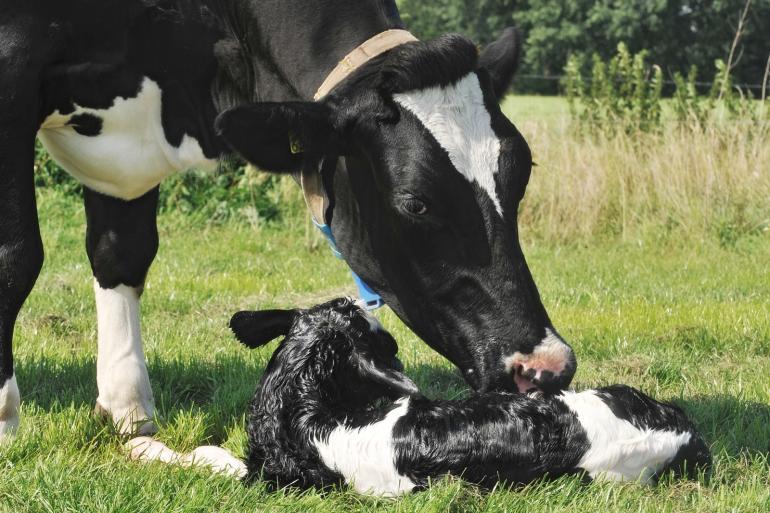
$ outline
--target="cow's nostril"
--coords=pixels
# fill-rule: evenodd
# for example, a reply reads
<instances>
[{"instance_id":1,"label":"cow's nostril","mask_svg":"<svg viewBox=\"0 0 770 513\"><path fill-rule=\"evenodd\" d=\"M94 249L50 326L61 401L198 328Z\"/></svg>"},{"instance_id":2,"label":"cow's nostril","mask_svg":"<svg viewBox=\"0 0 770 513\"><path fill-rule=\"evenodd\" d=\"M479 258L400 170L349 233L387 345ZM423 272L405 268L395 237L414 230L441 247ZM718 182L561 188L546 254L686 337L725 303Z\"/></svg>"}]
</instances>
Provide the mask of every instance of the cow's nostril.
<instances>
[{"instance_id":1,"label":"cow's nostril","mask_svg":"<svg viewBox=\"0 0 770 513\"><path fill-rule=\"evenodd\" d=\"M517 352L503 359L504 367L512 377L517 389L523 393L533 388L537 388L546 391L554 391L567 388L571 382L576 370L576 359L573 350L552 329L546 329L546 337L529 353Z\"/></svg>"},{"instance_id":2,"label":"cow's nostril","mask_svg":"<svg viewBox=\"0 0 770 513\"><path fill-rule=\"evenodd\" d=\"M557 392L568 387L572 378L564 375L556 375L549 371L543 371L538 375L538 379L534 380L534 384L541 390L545 392Z\"/></svg>"}]
</instances>

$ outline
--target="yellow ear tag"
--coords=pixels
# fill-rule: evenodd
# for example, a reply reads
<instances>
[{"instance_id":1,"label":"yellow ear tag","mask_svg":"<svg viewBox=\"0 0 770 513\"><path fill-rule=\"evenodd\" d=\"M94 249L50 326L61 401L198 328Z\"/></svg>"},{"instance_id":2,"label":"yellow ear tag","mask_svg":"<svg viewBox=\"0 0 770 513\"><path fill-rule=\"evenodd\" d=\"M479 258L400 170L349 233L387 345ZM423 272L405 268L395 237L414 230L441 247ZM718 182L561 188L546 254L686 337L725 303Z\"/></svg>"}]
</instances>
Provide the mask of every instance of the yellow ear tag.
<instances>
[{"instance_id":1,"label":"yellow ear tag","mask_svg":"<svg viewBox=\"0 0 770 513\"><path fill-rule=\"evenodd\" d=\"M303 152L304 151L301 143L298 137L293 133L289 133L290 152L295 155Z\"/></svg>"}]
</instances>

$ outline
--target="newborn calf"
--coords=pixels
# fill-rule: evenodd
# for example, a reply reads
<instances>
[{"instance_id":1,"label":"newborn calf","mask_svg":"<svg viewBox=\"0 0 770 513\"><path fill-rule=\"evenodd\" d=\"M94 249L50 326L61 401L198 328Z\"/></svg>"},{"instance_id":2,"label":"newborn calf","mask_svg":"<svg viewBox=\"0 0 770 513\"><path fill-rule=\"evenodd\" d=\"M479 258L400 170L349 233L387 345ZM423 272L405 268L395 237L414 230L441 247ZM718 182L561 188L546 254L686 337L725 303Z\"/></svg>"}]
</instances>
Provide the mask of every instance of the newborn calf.
<instances>
[{"instance_id":1,"label":"newborn calf","mask_svg":"<svg viewBox=\"0 0 770 513\"><path fill-rule=\"evenodd\" d=\"M318 487L348 483L361 493L393 496L424 487L431 481L450 474L484 486L493 486L496 482L525 483L541 477L579 473L598 479L650 481L669 470L692 476L698 468L706 468L710 462L709 449L680 408L658 402L629 387L619 385L580 392L562 392L551 396L487 393L456 401L434 401L420 395L415 384L402 373L395 341L375 320L348 299L340 299L306 310L279 310L237 313L230 324L239 341L253 349L285 334L269 363L251 405L248 422L247 479L265 478L281 486Z\"/></svg>"}]
</instances>

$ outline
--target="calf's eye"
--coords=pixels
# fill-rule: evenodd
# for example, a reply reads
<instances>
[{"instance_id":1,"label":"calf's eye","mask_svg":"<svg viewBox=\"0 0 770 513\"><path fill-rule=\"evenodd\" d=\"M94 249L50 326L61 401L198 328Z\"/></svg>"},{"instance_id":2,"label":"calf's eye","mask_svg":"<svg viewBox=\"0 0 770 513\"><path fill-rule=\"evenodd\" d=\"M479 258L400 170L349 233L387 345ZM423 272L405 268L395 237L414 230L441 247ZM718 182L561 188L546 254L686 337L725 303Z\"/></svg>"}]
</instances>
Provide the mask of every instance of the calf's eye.
<instances>
[{"instance_id":1,"label":"calf's eye","mask_svg":"<svg viewBox=\"0 0 770 513\"><path fill-rule=\"evenodd\" d=\"M411 198L404 200L403 205L404 210L413 215L423 215L427 213L428 209L426 204L422 200L415 198Z\"/></svg>"}]
</instances>

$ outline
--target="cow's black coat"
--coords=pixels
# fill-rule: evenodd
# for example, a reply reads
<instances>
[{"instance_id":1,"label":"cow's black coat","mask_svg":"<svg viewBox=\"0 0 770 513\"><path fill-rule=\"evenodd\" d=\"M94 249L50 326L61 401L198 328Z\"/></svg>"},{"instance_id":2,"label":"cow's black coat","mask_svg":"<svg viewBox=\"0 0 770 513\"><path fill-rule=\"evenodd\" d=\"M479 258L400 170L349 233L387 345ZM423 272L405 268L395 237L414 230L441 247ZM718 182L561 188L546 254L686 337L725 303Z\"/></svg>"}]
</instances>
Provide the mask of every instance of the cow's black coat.
<instances>
[{"instance_id":1,"label":"cow's black coat","mask_svg":"<svg viewBox=\"0 0 770 513\"><path fill-rule=\"evenodd\" d=\"M167 143L178 147L186 134L198 141L206 158L220 158L235 149L250 160L273 170L296 172L303 166L322 167L330 205L327 215L346 260L426 342L457 365L476 389L514 388L501 358L513 352L531 353L551 326L519 246L515 214L530 174L531 160L527 144L496 104L515 68L519 48L511 31L479 58L472 43L458 36L404 45L367 63L320 104L308 103L321 82L345 54L375 34L402 24L393 0L51 0L0 0L0 236L0 383L13 374L12 335L16 315L35 281L43 260L32 181L33 149L39 125L53 112L73 113L76 106L106 110L119 98L136 98L146 77L158 84L162 92L162 130ZM392 102L393 92L451 83L469 72L478 74L502 149L496 184L506 215L495 217L490 200L452 168L446 153L415 118ZM86 191L87 248L95 277L103 287L125 284L140 287L158 246L154 215L158 191L148 190L143 197L125 201ZM95 138L105 129L99 116L80 114L68 121L75 133ZM569 383L576 367L572 358L563 374L538 384L556 389ZM291 134L301 137L305 151L300 157L287 151Z\"/></svg>"}]
</instances>

